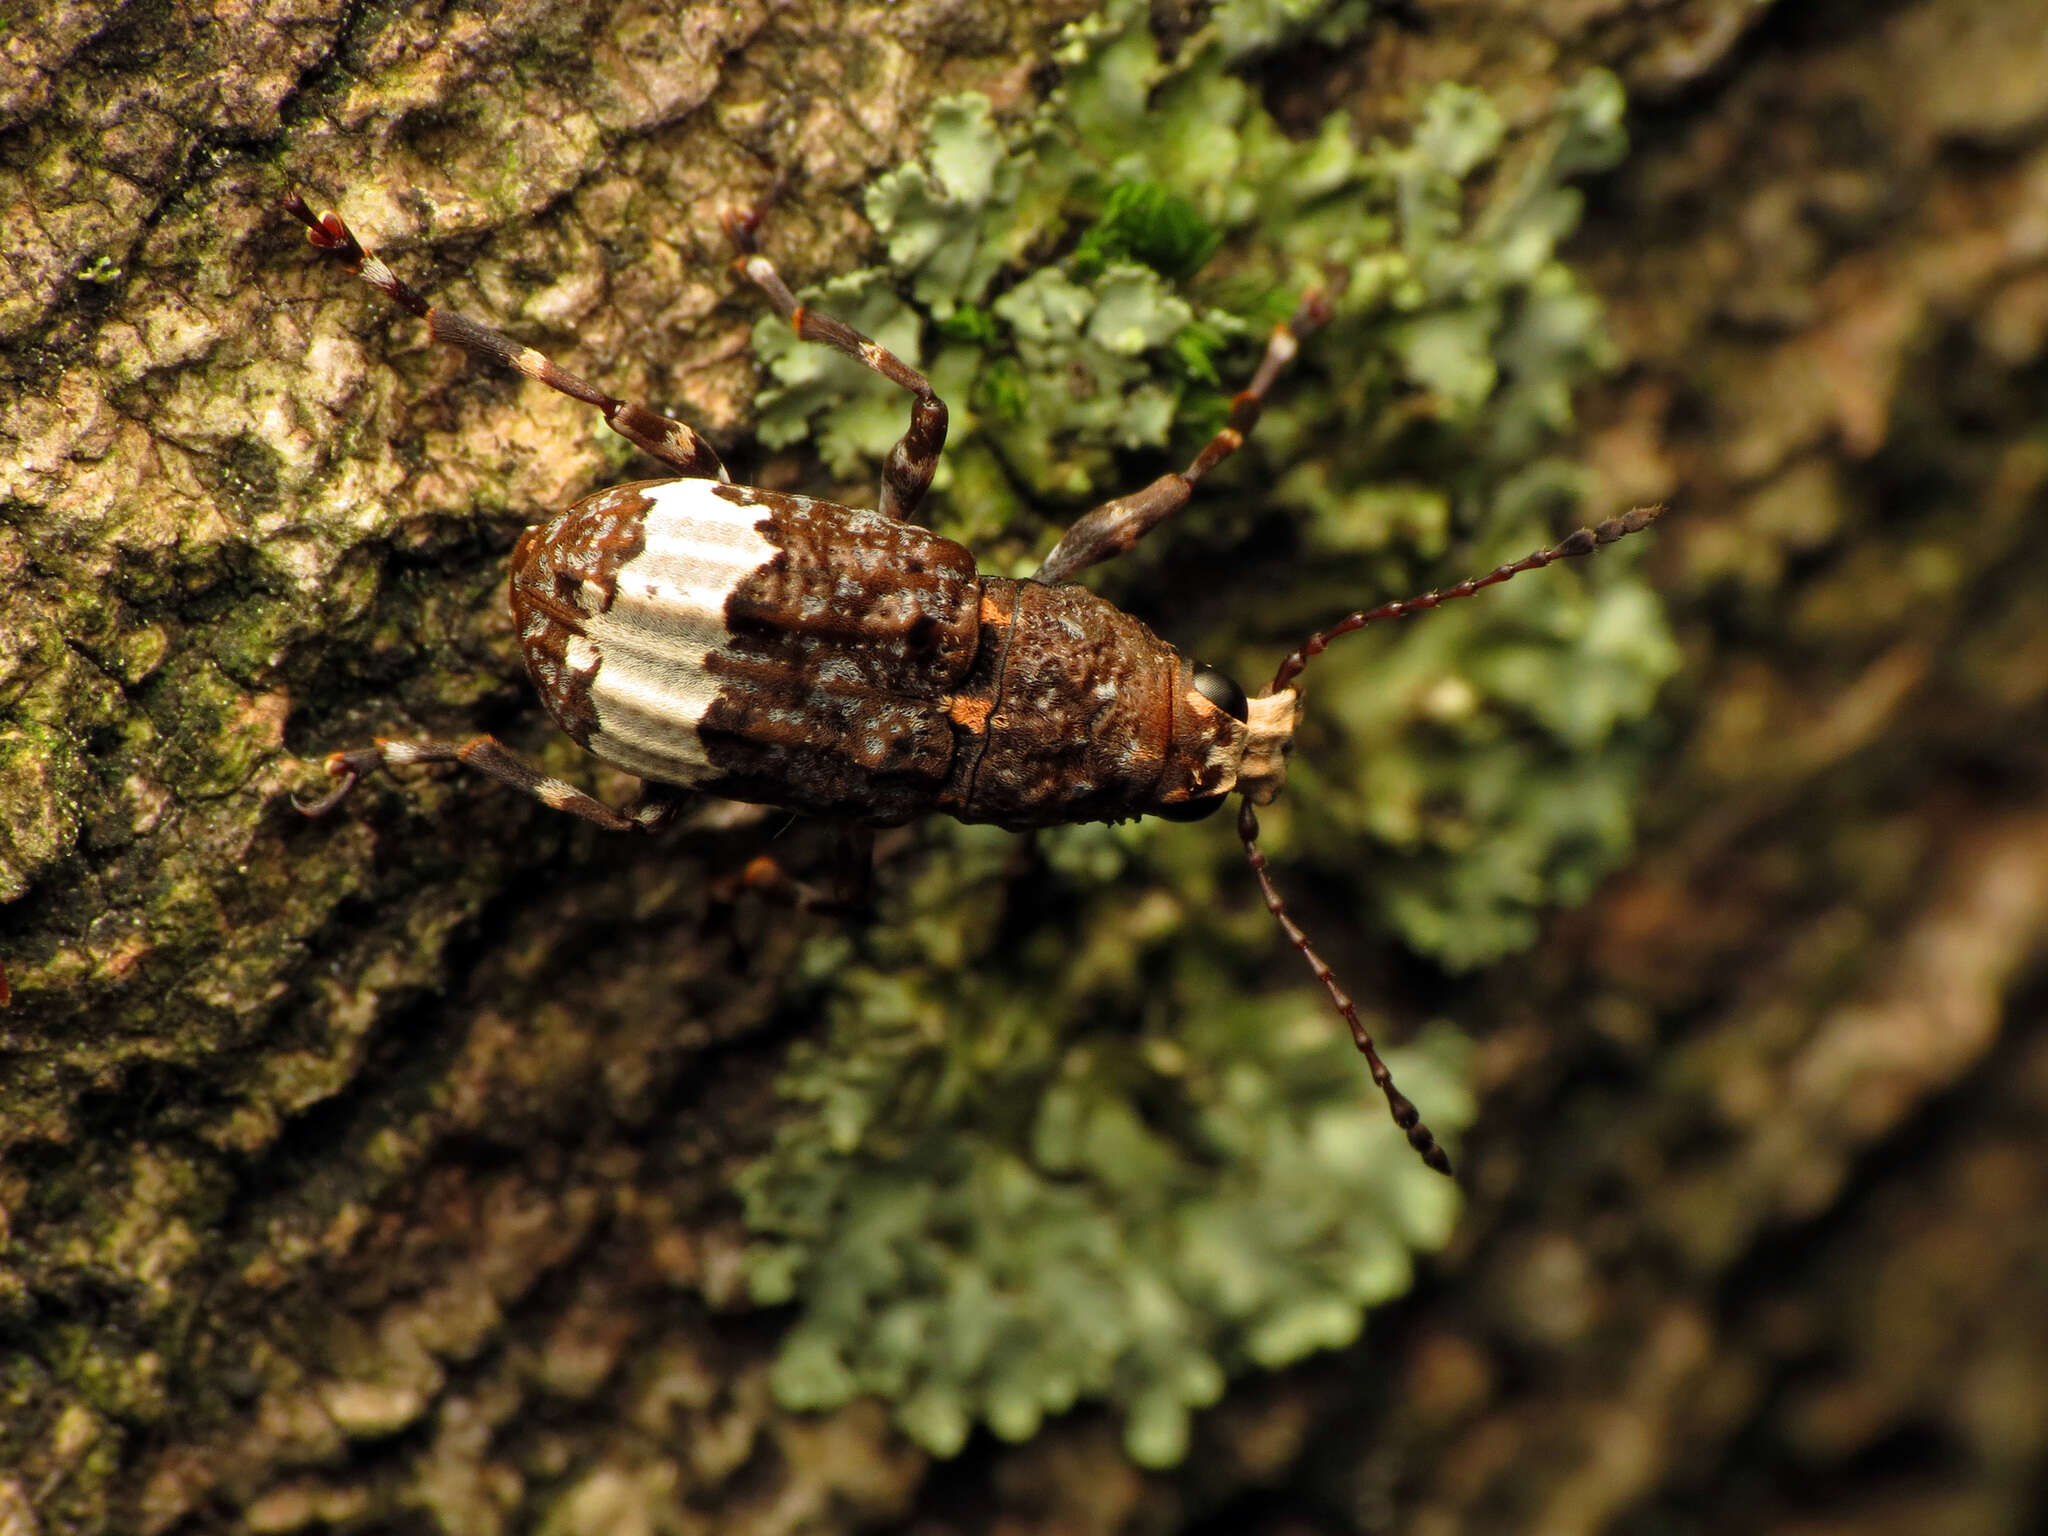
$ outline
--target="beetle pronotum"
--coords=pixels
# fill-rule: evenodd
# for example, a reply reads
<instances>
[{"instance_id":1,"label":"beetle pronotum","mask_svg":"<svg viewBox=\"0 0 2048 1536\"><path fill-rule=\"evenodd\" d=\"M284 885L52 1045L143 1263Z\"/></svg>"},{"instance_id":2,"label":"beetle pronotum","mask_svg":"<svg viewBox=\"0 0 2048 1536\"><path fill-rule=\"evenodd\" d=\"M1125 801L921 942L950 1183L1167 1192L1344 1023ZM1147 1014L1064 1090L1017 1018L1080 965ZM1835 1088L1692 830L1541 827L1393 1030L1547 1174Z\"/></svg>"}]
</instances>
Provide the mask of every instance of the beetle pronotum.
<instances>
[{"instance_id":1,"label":"beetle pronotum","mask_svg":"<svg viewBox=\"0 0 2048 1536\"><path fill-rule=\"evenodd\" d=\"M1279 795L1301 703L1295 679L1332 640L1377 621L1415 614L1645 528L1659 509L1637 509L1449 588L1355 612L1301 644L1256 699L1215 668L1189 662L1139 621L1069 579L1123 550L1189 501L1196 482L1243 444L1274 381L1329 310L1314 292L1271 335L1251 382L1233 398L1227 422L1187 467L1082 515L1026 581L983 574L965 548L910 522L931 482L947 431L947 409L922 374L844 323L801 305L755 242L755 217L726 217L738 268L801 338L837 349L909 392L912 420L883 468L878 512L733 483L712 447L689 426L603 392L494 328L433 306L363 247L337 212L316 215L296 193L285 201L316 248L427 323L431 337L496 361L601 411L610 427L670 469L673 477L604 488L521 535L510 561L510 603L531 678L549 714L579 745L643 781L642 798L621 811L537 770L487 735L459 743L379 741L325 759L336 787L304 812L326 813L373 767L455 761L608 830L649 830L672 820L683 788L878 828L937 813L1014 830L1148 814L1193 821L1240 795L1237 829L1268 908L1328 993L1410 1143L1429 1166L1449 1174L1450 1160L1384 1065L1350 998L1287 911L1270 878L1254 808Z\"/></svg>"}]
</instances>

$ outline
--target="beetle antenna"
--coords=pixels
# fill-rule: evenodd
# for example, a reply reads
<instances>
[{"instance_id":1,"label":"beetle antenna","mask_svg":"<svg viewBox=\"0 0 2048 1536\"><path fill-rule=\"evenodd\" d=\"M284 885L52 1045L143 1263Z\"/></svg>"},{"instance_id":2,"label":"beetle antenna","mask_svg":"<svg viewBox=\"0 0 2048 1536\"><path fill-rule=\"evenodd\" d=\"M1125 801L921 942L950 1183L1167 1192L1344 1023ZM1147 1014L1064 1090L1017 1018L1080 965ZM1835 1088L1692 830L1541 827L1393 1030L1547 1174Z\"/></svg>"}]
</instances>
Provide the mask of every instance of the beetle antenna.
<instances>
[{"instance_id":1,"label":"beetle antenna","mask_svg":"<svg viewBox=\"0 0 2048 1536\"><path fill-rule=\"evenodd\" d=\"M1501 566L1484 575L1407 600L1392 601L1350 614L1325 631L1313 635L1282 662L1267 692L1274 695L1287 688L1312 658L1322 653L1331 641L1383 619L1401 618L1436 608L1446 601L1467 597L1524 572L1543 568L1560 560L1584 556L1605 545L1650 526L1664 512L1662 505L1637 508L1593 526L1580 528L1557 543Z\"/></svg>"},{"instance_id":2,"label":"beetle antenna","mask_svg":"<svg viewBox=\"0 0 2048 1536\"><path fill-rule=\"evenodd\" d=\"M1267 906L1290 942L1298 949L1348 1025L1358 1050L1365 1056L1373 1080L1385 1094L1394 1121L1402 1130L1413 1148L1428 1166L1448 1176L1453 1172L1450 1159L1422 1119L1416 1105L1398 1090L1350 996L1339 986L1329 966L1317 954L1302 929L1291 919L1271 880L1266 856L1257 844L1258 821L1252 804L1247 798L1240 803L1237 829Z\"/></svg>"}]
</instances>

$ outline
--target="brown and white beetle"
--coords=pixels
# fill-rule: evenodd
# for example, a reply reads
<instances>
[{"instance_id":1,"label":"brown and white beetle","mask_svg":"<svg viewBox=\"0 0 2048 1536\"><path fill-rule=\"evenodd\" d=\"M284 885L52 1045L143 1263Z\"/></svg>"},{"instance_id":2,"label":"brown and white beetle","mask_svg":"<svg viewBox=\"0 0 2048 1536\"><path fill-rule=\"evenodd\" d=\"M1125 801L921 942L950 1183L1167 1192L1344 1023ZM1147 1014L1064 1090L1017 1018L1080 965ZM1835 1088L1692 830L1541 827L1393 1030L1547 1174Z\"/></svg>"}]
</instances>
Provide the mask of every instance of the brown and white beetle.
<instances>
[{"instance_id":1,"label":"brown and white beetle","mask_svg":"<svg viewBox=\"0 0 2048 1536\"><path fill-rule=\"evenodd\" d=\"M325 760L336 787L304 812L326 813L373 767L455 761L609 830L653 829L675 816L680 788L881 828L934 813L1015 830L1143 815L1198 820L1239 793L1238 831L1269 909L1327 990L1412 1146L1430 1166L1449 1174L1450 1160L1384 1066L1349 997L1289 916L1270 879L1253 808L1279 795L1301 703L1294 679L1330 641L1370 623L1420 612L1647 527L1658 509L1637 509L1457 586L1351 614L1289 654L1262 696L1251 699L1222 672L1186 660L1141 622L1069 579L1124 549L1189 501L1195 483L1241 445L1275 379L1328 309L1313 292L1271 336L1254 378L1233 398L1228 421L1188 467L1082 515L1027 581L982 574L967 549L909 521L930 485L947 431L947 409L922 374L844 323L800 305L755 242L755 218L727 217L739 269L804 339L836 348L911 394L911 424L884 464L878 512L732 483L712 447L688 426L602 392L494 328L432 306L361 245L337 212L317 215L295 194L284 206L308 226L311 244L427 323L431 334L598 408L613 429L668 467L675 477L602 489L521 535L510 562L510 602L530 674L548 713L584 748L644 781L645 794L623 812L534 769L488 735L458 744L379 741Z\"/></svg>"}]
</instances>

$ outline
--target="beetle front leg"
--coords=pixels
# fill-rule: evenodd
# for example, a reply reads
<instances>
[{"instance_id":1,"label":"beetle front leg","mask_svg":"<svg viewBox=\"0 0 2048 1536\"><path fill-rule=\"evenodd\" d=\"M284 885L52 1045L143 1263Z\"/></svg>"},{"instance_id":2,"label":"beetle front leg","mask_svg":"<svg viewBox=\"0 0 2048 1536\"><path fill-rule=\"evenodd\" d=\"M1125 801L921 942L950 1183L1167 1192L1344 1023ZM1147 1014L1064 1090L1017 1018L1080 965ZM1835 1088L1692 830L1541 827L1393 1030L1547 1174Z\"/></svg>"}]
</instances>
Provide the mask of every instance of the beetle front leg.
<instances>
[{"instance_id":1,"label":"beetle front leg","mask_svg":"<svg viewBox=\"0 0 2048 1536\"><path fill-rule=\"evenodd\" d=\"M886 460L882 475L880 509L885 515L905 521L915 515L933 479L947 433L949 411L926 378L887 349L844 322L800 304L768 258L760 252L756 235L760 214L725 213L721 220L738 253L736 270L760 288L778 314L789 323L800 339L827 345L914 395L911 423Z\"/></svg>"},{"instance_id":2,"label":"beetle front leg","mask_svg":"<svg viewBox=\"0 0 2048 1536\"><path fill-rule=\"evenodd\" d=\"M642 796L622 812L529 764L488 734L462 743L412 742L379 738L370 746L330 754L325 763L326 772L337 781L333 791L309 804L294 799L295 808L308 817L321 817L338 805L367 773L375 769L452 761L532 797L552 809L572 814L611 831L653 831L674 819L680 807L680 795L664 786L644 783Z\"/></svg>"},{"instance_id":3,"label":"beetle front leg","mask_svg":"<svg viewBox=\"0 0 2048 1536\"><path fill-rule=\"evenodd\" d=\"M1198 480L1239 449L1260 416L1266 393L1285 366L1296 356L1300 339L1327 322L1331 311L1320 291L1305 294L1292 319L1274 328L1261 363L1249 384L1233 398L1226 426L1211 439L1185 471L1168 473L1137 492L1107 502L1080 516L1046 557L1032 579L1048 583L1068 581L1080 571L1127 550L1156 525L1188 503Z\"/></svg>"}]
</instances>

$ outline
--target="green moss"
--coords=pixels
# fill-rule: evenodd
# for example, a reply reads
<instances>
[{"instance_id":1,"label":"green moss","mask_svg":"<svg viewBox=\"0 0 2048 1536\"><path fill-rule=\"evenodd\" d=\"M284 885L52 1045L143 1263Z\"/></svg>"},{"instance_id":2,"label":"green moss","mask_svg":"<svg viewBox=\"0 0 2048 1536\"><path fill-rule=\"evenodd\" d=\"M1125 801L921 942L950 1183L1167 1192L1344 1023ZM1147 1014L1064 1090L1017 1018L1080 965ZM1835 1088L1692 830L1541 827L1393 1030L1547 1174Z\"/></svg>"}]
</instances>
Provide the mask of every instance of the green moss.
<instances>
[{"instance_id":1,"label":"green moss","mask_svg":"<svg viewBox=\"0 0 2048 1536\"><path fill-rule=\"evenodd\" d=\"M71 847L81 825L81 799L90 774L86 759L75 743L62 733L36 722L0 729L0 824L9 830L0 839L0 903L20 897L39 874Z\"/></svg>"},{"instance_id":2,"label":"green moss","mask_svg":"<svg viewBox=\"0 0 2048 1536\"><path fill-rule=\"evenodd\" d=\"M921 1444L950 1454L977 1422L1013 1439L1083 1398L1118 1405L1132 1456L1158 1466L1183 1454L1190 1411L1217 1398L1230 1374L1352 1341L1367 1308L1409 1284L1411 1255L1447 1238L1457 1193L1408 1152L1320 993L1263 991L1261 975L1289 961L1223 827L1145 824L1057 829L1033 844L945 823L871 930L814 942L807 963L829 1036L794 1055L784 1089L801 1107L743 1181L756 1300L799 1309L774 1381L785 1404L819 1408L878 1393ZM1260 557L1255 531L1284 525L1302 549L1224 629L1172 638L1257 682L1303 634L1351 608L1518 555L1572 524L1584 475L1546 452L1570 421L1570 395L1608 356L1597 308L1555 253L1580 206L1566 180L1621 153L1619 88L1596 73L1519 136L1482 93L1447 85L1429 95L1407 144L1356 145L1343 119L1290 140L1229 68L1244 55L1357 23L1365 8L1283 0L1224 4L1210 27L1163 59L1140 4L1118 2L1065 39L1062 87L1030 118L1001 124L978 96L939 103L920 160L878 180L867 201L888 261L807 294L924 366L955 413L931 519L998 569L1029 570L1078 506L1141 484L1142 458L1176 461L1213 429L1271 325L1313 283L1331 289L1336 314L1278 390L1259 433L1164 540L1209 541L1221 571ZM1677 653L1625 546L1580 574L1533 576L1391 635L1374 629L1339 644L1307 672L1310 705L1292 792L1265 819L1284 884L1315 863L1372 930L1454 968L1527 944L1544 909L1581 898L1626 853L1652 702ZM776 443L810 439L840 476L870 477L907 419L901 392L764 322L763 433ZM1451 1139L1470 1117L1457 1035L1440 1029L1392 1059L1407 1091Z\"/></svg>"}]
</instances>

